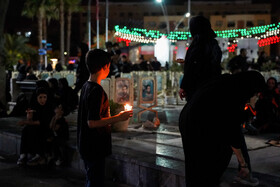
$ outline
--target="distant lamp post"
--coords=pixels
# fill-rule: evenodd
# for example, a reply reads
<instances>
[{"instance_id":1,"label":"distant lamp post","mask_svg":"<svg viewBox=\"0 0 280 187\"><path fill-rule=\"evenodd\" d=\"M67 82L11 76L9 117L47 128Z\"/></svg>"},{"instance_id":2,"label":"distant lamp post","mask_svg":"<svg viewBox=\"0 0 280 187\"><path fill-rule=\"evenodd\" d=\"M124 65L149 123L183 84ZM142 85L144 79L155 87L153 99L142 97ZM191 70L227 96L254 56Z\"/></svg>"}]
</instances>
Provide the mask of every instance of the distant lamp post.
<instances>
[{"instance_id":1,"label":"distant lamp post","mask_svg":"<svg viewBox=\"0 0 280 187\"><path fill-rule=\"evenodd\" d=\"M185 18L188 18L188 26L189 24L189 19L191 15L191 5L190 0L188 0L188 12L184 14L184 15L180 20L176 26L174 30L176 30L174 31L178 30L179 25L182 23Z\"/></svg>"},{"instance_id":2,"label":"distant lamp post","mask_svg":"<svg viewBox=\"0 0 280 187\"><path fill-rule=\"evenodd\" d=\"M88 45L90 51L91 48L91 0L88 0Z\"/></svg>"},{"instance_id":3,"label":"distant lamp post","mask_svg":"<svg viewBox=\"0 0 280 187\"><path fill-rule=\"evenodd\" d=\"M105 39L107 43L108 40L108 24L109 10L109 2L110 1L106 0L106 17L105 26L106 38Z\"/></svg>"},{"instance_id":4,"label":"distant lamp post","mask_svg":"<svg viewBox=\"0 0 280 187\"><path fill-rule=\"evenodd\" d=\"M166 22L167 34L169 34L170 30L169 22L168 17L168 15L165 4L164 3L162 0L156 0L157 3L160 3L160 5L162 9L163 14Z\"/></svg>"}]
</instances>

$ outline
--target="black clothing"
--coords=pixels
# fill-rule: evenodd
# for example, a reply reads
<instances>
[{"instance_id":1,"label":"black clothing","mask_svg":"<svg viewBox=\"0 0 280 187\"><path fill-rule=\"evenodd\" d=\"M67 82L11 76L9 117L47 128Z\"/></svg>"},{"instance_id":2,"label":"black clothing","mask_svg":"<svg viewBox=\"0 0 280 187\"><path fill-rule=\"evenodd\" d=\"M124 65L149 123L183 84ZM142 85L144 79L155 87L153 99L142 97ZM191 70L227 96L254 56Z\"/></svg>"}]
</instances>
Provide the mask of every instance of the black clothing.
<instances>
[{"instance_id":1,"label":"black clothing","mask_svg":"<svg viewBox=\"0 0 280 187\"><path fill-rule=\"evenodd\" d=\"M192 35L193 40L188 50L185 58L184 69L184 76L181 83L180 88L184 89L186 93L187 100L190 100L196 90L202 86L206 82L216 78L221 74L221 67L220 65L221 61L222 53L217 41L214 39L216 36L214 32L211 28L210 22L207 19L200 16L198 16L191 19L190 24L190 31Z\"/></svg>"},{"instance_id":2,"label":"black clothing","mask_svg":"<svg viewBox=\"0 0 280 187\"><path fill-rule=\"evenodd\" d=\"M49 125L53 115L54 115L53 108L47 104L43 106L40 106L39 104L37 105L31 109L35 111L33 114L33 121L35 121L39 120L40 124L41 125L27 125L23 128L21 138L20 151L21 155L23 153L28 154L26 153L38 154L42 155L45 151L46 145L46 138L50 136L51 132L49 128Z\"/></svg>"},{"instance_id":3,"label":"black clothing","mask_svg":"<svg viewBox=\"0 0 280 187\"><path fill-rule=\"evenodd\" d=\"M244 108L245 104L254 94L259 92L264 88L265 84L264 78L260 73L251 71L252 72L244 72L233 75L224 75L214 81L209 82L197 90L197 91L191 100L186 104L181 112L179 122L179 126L181 134L185 157L186 180L190 186L211 186L218 185L220 178L227 167L232 154L231 146L238 149L244 149L244 139L240 126L245 119ZM203 148L200 147L204 144ZM204 156L207 154L207 158Z\"/></svg>"},{"instance_id":4,"label":"black clothing","mask_svg":"<svg viewBox=\"0 0 280 187\"><path fill-rule=\"evenodd\" d=\"M161 63L158 61L152 61L151 64L153 68L154 71L160 71L161 69Z\"/></svg>"},{"instance_id":5,"label":"black clothing","mask_svg":"<svg viewBox=\"0 0 280 187\"><path fill-rule=\"evenodd\" d=\"M87 44L83 43L80 46L81 52L80 61L79 59L78 66L76 72L77 79L75 85L75 89L74 89L76 93L78 93L80 89L81 89L83 85L89 78L90 73L89 72L86 65L86 61L85 58L87 53L89 49Z\"/></svg>"},{"instance_id":6,"label":"black clothing","mask_svg":"<svg viewBox=\"0 0 280 187\"><path fill-rule=\"evenodd\" d=\"M56 158L64 161L67 159L66 154L66 149L67 141L69 138L69 129L68 124L63 116L62 118L57 119L55 123L55 124L60 126L59 127L56 131L53 131L53 133L51 137L53 137L53 139L51 143L51 148L52 152Z\"/></svg>"},{"instance_id":7,"label":"black clothing","mask_svg":"<svg viewBox=\"0 0 280 187\"><path fill-rule=\"evenodd\" d=\"M17 69L19 73L17 77L17 81L23 81L26 77L27 72L26 71L26 65L25 64L22 64L18 65Z\"/></svg>"},{"instance_id":8,"label":"black clothing","mask_svg":"<svg viewBox=\"0 0 280 187\"><path fill-rule=\"evenodd\" d=\"M62 65L60 64L62 63L57 63L55 67L55 70L58 72L62 71L63 69Z\"/></svg>"},{"instance_id":9,"label":"black clothing","mask_svg":"<svg viewBox=\"0 0 280 187\"><path fill-rule=\"evenodd\" d=\"M47 71L53 71L52 65L50 64L48 64L46 68Z\"/></svg>"},{"instance_id":10,"label":"black clothing","mask_svg":"<svg viewBox=\"0 0 280 187\"><path fill-rule=\"evenodd\" d=\"M130 73L132 70L132 66L131 62L125 61L124 63L123 61L122 72L125 73Z\"/></svg>"},{"instance_id":11,"label":"black clothing","mask_svg":"<svg viewBox=\"0 0 280 187\"><path fill-rule=\"evenodd\" d=\"M98 84L94 82L87 81L84 85L81 92L78 115L77 140L78 149L80 153L83 160L89 161L93 161L100 158L103 158L111 154L111 147L112 149L111 140L111 128L109 125L105 127L95 128L89 128L88 124L88 120L99 120L105 117L109 117L109 104L107 96L105 92L102 87Z\"/></svg>"},{"instance_id":12,"label":"black clothing","mask_svg":"<svg viewBox=\"0 0 280 187\"><path fill-rule=\"evenodd\" d=\"M239 55L234 57L229 61L228 65L228 69L232 72L234 72L234 70L240 69L242 71L247 71L248 69L247 57L243 57L242 55Z\"/></svg>"},{"instance_id":13,"label":"black clothing","mask_svg":"<svg viewBox=\"0 0 280 187\"><path fill-rule=\"evenodd\" d=\"M35 74L30 74L26 76L26 80L38 80L38 79Z\"/></svg>"},{"instance_id":14,"label":"black clothing","mask_svg":"<svg viewBox=\"0 0 280 187\"><path fill-rule=\"evenodd\" d=\"M93 161L84 161L85 168L86 172L86 187L92 187L90 186L97 187L104 187L105 171L105 158L104 158Z\"/></svg>"},{"instance_id":15,"label":"black clothing","mask_svg":"<svg viewBox=\"0 0 280 187\"><path fill-rule=\"evenodd\" d=\"M65 118L63 117L59 118L61 119L57 119L56 124L60 126L59 127L58 130L54 132L54 136L56 136L64 140L68 140L69 138L69 130L68 123L67 123Z\"/></svg>"}]
</instances>

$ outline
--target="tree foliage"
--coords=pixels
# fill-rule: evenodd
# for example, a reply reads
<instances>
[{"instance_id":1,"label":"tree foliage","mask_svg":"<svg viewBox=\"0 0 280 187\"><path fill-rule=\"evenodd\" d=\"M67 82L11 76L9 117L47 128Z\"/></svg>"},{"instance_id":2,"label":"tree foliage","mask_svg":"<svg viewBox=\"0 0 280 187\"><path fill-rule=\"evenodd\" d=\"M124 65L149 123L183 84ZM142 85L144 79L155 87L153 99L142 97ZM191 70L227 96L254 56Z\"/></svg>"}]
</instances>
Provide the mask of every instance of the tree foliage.
<instances>
[{"instance_id":1,"label":"tree foliage","mask_svg":"<svg viewBox=\"0 0 280 187\"><path fill-rule=\"evenodd\" d=\"M13 65L15 65L17 64L19 60L30 61L36 56L36 50L28 45L28 43L27 45L28 39L22 36L13 35L7 34L5 34L4 37L4 46L3 51L4 49L4 55L3 62L7 70L8 69L12 69Z\"/></svg>"}]
</instances>

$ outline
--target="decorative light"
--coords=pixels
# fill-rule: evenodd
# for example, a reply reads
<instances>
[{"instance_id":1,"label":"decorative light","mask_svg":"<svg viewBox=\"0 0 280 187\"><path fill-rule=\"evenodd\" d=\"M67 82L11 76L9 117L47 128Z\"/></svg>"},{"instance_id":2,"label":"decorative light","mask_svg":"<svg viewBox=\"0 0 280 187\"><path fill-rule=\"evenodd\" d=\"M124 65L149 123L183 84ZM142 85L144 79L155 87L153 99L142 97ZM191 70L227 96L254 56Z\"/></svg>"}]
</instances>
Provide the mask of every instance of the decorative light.
<instances>
[{"instance_id":1,"label":"decorative light","mask_svg":"<svg viewBox=\"0 0 280 187\"><path fill-rule=\"evenodd\" d=\"M157 30L150 30L137 28L133 28L129 29L125 26L126 27L121 28L117 25L116 24L115 29L116 31L115 36L123 39L128 40L127 46L132 41L140 42L145 43L155 43L157 39L161 38L164 35L173 43L179 41L185 41L192 37L190 32L174 31L171 32L166 35ZM259 40L272 37L279 35L280 22L276 24L271 24L267 25L254 27L243 29L235 29L229 30L215 31L215 34L216 32L218 38L224 38L233 39L231 43L236 43L238 42L237 38L243 39L246 38L255 38Z\"/></svg>"}]
</instances>

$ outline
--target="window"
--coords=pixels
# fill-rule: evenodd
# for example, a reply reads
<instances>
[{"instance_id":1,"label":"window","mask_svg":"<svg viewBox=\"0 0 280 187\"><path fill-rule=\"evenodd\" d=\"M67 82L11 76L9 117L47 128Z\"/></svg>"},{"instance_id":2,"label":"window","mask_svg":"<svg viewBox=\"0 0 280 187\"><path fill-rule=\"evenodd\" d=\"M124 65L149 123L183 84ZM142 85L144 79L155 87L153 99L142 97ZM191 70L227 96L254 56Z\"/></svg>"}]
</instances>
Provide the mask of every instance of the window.
<instances>
[{"instance_id":1,"label":"window","mask_svg":"<svg viewBox=\"0 0 280 187\"><path fill-rule=\"evenodd\" d=\"M235 27L235 22L233 21L229 21L227 25L229 27Z\"/></svg>"},{"instance_id":2,"label":"window","mask_svg":"<svg viewBox=\"0 0 280 187\"><path fill-rule=\"evenodd\" d=\"M128 15L130 17L134 16L133 15L133 13L129 12Z\"/></svg>"},{"instance_id":3,"label":"window","mask_svg":"<svg viewBox=\"0 0 280 187\"><path fill-rule=\"evenodd\" d=\"M155 27L156 25L156 23L154 22L148 22L147 26L148 24L148 27Z\"/></svg>"},{"instance_id":4,"label":"window","mask_svg":"<svg viewBox=\"0 0 280 187\"><path fill-rule=\"evenodd\" d=\"M159 27L159 29L165 29L167 26L165 22L160 22Z\"/></svg>"},{"instance_id":5,"label":"window","mask_svg":"<svg viewBox=\"0 0 280 187\"><path fill-rule=\"evenodd\" d=\"M124 17L124 13L122 11L120 14L120 17Z\"/></svg>"},{"instance_id":6,"label":"window","mask_svg":"<svg viewBox=\"0 0 280 187\"><path fill-rule=\"evenodd\" d=\"M217 22L216 20L216 25L214 26L221 27L223 26L223 21L219 20Z\"/></svg>"},{"instance_id":7,"label":"window","mask_svg":"<svg viewBox=\"0 0 280 187\"><path fill-rule=\"evenodd\" d=\"M247 21L246 24L247 27L253 27L254 25L252 21Z\"/></svg>"},{"instance_id":8,"label":"window","mask_svg":"<svg viewBox=\"0 0 280 187\"><path fill-rule=\"evenodd\" d=\"M265 21L263 20L258 20L257 22L259 27L260 26L265 25Z\"/></svg>"}]
</instances>

